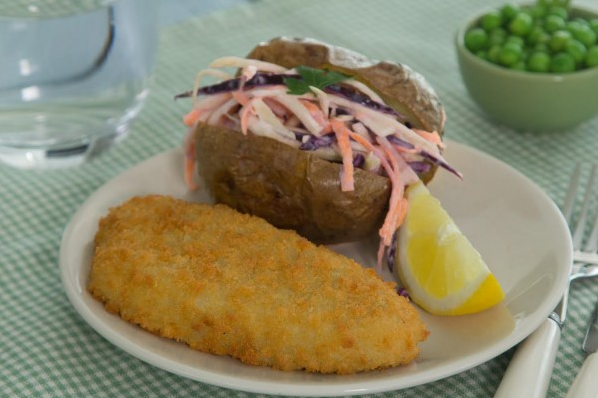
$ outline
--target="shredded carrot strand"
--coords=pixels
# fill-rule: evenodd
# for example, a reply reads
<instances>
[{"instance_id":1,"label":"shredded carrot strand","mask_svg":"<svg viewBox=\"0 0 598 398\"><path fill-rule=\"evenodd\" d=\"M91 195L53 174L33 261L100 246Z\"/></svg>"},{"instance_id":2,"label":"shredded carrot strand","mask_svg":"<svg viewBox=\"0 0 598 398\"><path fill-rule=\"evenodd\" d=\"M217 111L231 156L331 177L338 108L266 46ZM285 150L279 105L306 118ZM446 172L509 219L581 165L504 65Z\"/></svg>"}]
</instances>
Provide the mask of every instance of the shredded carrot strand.
<instances>
[{"instance_id":1,"label":"shredded carrot strand","mask_svg":"<svg viewBox=\"0 0 598 398\"><path fill-rule=\"evenodd\" d=\"M288 109L273 98L269 97L263 97L263 101L269 106L276 116L280 118L282 121L287 120L292 116L292 114Z\"/></svg>"},{"instance_id":2,"label":"shredded carrot strand","mask_svg":"<svg viewBox=\"0 0 598 398\"><path fill-rule=\"evenodd\" d=\"M198 120L202 112L198 109L193 109L184 116L183 121L186 126L190 127L194 125Z\"/></svg>"},{"instance_id":3,"label":"shredded carrot strand","mask_svg":"<svg viewBox=\"0 0 598 398\"><path fill-rule=\"evenodd\" d=\"M336 119L332 119L330 122L332 128L335 133L342 156L343 171L341 175L341 190L345 192L354 190L354 173L353 156L349 138L350 130L346 127L345 123Z\"/></svg>"},{"instance_id":4,"label":"shredded carrot strand","mask_svg":"<svg viewBox=\"0 0 598 398\"><path fill-rule=\"evenodd\" d=\"M417 129L412 129L416 134L430 142L431 142L437 145L442 148L446 147L445 146L444 141L443 143L442 139L437 131L428 132L428 131Z\"/></svg>"},{"instance_id":5,"label":"shredded carrot strand","mask_svg":"<svg viewBox=\"0 0 598 398\"><path fill-rule=\"evenodd\" d=\"M398 226L402 225L408 212L408 207L409 207L407 199L404 196L401 200L402 204L401 205L401 211L398 218L397 222Z\"/></svg>"},{"instance_id":6,"label":"shredded carrot strand","mask_svg":"<svg viewBox=\"0 0 598 398\"><path fill-rule=\"evenodd\" d=\"M195 143L192 138L192 131L189 131L186 138L184 151L185 153L185 161L184 176L185 182L189 190L194 190L198 189L198 185L195 180L194 177L195 168L197 164L195 154Z\"/></svg>"},{"instance_id":7,"label":"shredded carrot strand","mask_svg":"<svg viewBox=\"0 0 598 398\"><path fill-rule=\"evenodd\" d=\"M237 102L243 106L245 106L249 103L250 99L248 95L240 90L238 90L231 93L233 97Z\"/></svg>"},{"instance_id":8,"label":"shredded carrot strand","mask_svg":"<svg viewBox=\"0 0 598 398\"><path fill-rule=\"evenodd\" d=\"M243 107L242 108L240 112L240 118L241 130L243 135L247 135L249 118L253 115L255 114L255 112L252 105L252 100L249 100L247 104Z\"/></svg>"},{"instance_id":9,"label":"shredded carrot strand","mask_svg":"<svg viewBox=\"0 0 598 398\"><path fill-rule=\"evenodd\" d=\"M404 191L404 187L400 175L399 166L389 147L385 148L376 146L363 137L355 133L349 133L350 137L375 154L380 160L383 167L391 181L391 195L389 199L389 208L382 226L379 231L379 235L381 239L378 254L378 259L377 263L378 269L381 269L384 256L384 249L390 246L394 234L403 221L407 211L407 200L403 197ZM385 142L390 145L386 139Z\"/></svg>"},{"instance_id":10,"label":"shredded carrot strand","mask_svg":"<svg viewBox=\"0 0 598 398\"><path fill-rule=\"evenodd\" d=\"M385 244L389 247L393 235L399 226L398 222L400 213L401 215L402 200L404 193L404 184L401 177L400 170L400 166L397 160L397 155L389 141L384 137L378 137L377 139L380 144L382 149L389 160L392 168L392 174L390 177L393 184L389 206L389 217L387 217L383 226Z\"/></svg>"},{"instance_id":11,"label":"shredded carrot strand","mask_svg":"<svg viewBox=\"0 0 598 398\"><path fill-rule=\"evenodd\" d=\"M198 184L194 181L194 173L196 165L196 159L186 156L185 159L185 182L189 190L193 191L199 188Z\"/></svg>"},{"instance_id":12,"label":"shredded carrot strand","mask_svg":"<svg viewBox=\"0 0 598 398\"><path fill-rule=\"evenodd\" d=\"M307 109L317 123L324 128L329 124L329 123L321 109L316 105L310 101L306 100L300 100L300 101Z\"/></svg>"}]
</instances>

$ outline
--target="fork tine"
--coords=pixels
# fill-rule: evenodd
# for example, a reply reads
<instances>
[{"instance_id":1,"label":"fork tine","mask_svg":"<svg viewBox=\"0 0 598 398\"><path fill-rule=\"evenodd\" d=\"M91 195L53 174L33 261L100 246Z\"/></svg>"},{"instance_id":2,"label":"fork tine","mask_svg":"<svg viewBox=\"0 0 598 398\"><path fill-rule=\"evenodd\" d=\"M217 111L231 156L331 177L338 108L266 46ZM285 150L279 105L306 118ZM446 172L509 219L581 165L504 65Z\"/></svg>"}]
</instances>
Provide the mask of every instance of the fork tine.
<instances>
[{"instance_id":1,"label":"fork tine","mask_svg":"<svg viewBox=\"0 0 598 398\"><path fill-rule=\"evenodd\" d=\"M586 244L584 248L584 251L589 252L594 252L598 251L598 213L595 218L591 233Z\"/></svg>"},{"instance_id":2,"label":"fork tine","mask_svg":"<svg viewBox=\"0 0 598 398\"><path fill-rule=\"evenodd\" d=\"M582 208L575 230L573 234L573 245L575 250L579 250L581 248L585 227L587 220L587 214L589 206L593 191L594 182L596 174L596 164L593 164L591 170L590 177L586 186L586 190L585 190Z\"/></svg>"},{"instance_id":3,"label":"fork tine","mask_svg":"<svg viewBox=\"0 0 598 398\"><path fill-rule=\"evenodd\" d=\"M589 252L597 252L598 250L598 204L596 207L596 213L594 221L592 228L592 230L584 248L584 251ZM593 167L596 167L595 163Z\"/></svg>"},{"instance_id":4,"label":"fork tine","mask_svg":"<svg viewBox=\"0 0 598 398\"><path fill-rule=\"evenodd\" d=\"M570 183L561 209L567 224L571 225L571 219L572 211L574 207L574 202L579 181L581 170L579 162L575 167L574 171L571 177Z\"/></svg>"}]
</instances>

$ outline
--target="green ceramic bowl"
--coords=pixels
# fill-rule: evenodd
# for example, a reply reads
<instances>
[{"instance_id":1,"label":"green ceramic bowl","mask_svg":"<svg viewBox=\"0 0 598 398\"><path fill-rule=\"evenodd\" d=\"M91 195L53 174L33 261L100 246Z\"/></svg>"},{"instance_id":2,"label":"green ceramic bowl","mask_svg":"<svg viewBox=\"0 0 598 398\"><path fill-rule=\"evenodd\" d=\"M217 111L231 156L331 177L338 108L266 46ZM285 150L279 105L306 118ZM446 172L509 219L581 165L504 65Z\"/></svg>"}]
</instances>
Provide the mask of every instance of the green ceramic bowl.
<instances>
[{"instance_id":1,"label":"green ceramic bowl","mask_svg":"<svg viewBox=\"0 0 598 398\"><path fill-rule=\"evenodd\" d=\"M456 34L456 47L461 76L470 95L483 111L494 121L522 131L548 132L568 130L598 115L598 67L564 74L538 73L514 70L495 65L476 56L464 46L464 35L488 10L469 20ZM570 15L592 18L598 17L598 13L573 7Z\"/></svg>"}]
</instances>

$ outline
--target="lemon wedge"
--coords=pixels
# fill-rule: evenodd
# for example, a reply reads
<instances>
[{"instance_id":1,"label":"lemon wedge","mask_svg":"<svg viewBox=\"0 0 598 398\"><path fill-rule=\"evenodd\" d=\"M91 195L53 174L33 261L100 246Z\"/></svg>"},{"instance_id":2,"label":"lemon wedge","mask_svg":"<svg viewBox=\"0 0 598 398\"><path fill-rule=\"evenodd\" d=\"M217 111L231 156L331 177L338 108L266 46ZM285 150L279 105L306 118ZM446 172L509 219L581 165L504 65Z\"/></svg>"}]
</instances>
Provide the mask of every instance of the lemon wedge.
<instances>
[{"instance_id":1,"label":"lemon wedge","mask_svg":"<svg viewBox=\"0 0 598 398\"><path fill-rule=\"evenodd\" d=\"M410 186L406 191L406 197L409 203L409 210L405 219L398 231L397 246L397 254L395 270L399 279L409 293L412 300L428 312L439 315L461 315L480 312L495 305L503 300L504 293L497 280L483 260L481 256L436 199L423 183L419 182Z\"/></svg>"}]
</instances>

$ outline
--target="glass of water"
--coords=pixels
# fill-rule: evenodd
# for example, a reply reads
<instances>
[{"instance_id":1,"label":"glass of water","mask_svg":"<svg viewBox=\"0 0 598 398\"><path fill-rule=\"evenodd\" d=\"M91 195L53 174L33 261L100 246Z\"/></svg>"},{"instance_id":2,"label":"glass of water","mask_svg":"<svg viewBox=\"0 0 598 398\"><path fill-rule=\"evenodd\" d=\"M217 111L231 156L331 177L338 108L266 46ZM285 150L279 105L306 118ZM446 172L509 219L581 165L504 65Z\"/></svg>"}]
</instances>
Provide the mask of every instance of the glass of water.
<instances>
[{"instance_id":1,"label":"glass of water","mask_svg":"<svg viewBox=\"0 0 598 398\"><path fill-rule=\"evenodd\" d=\"M155 0L21 0L0 2L0 162L21 168L53 168L77 165L108 148L126 136L130 124L141 108L147 95L157 41L157 5Z\"/></svg>"}]
</instances>

